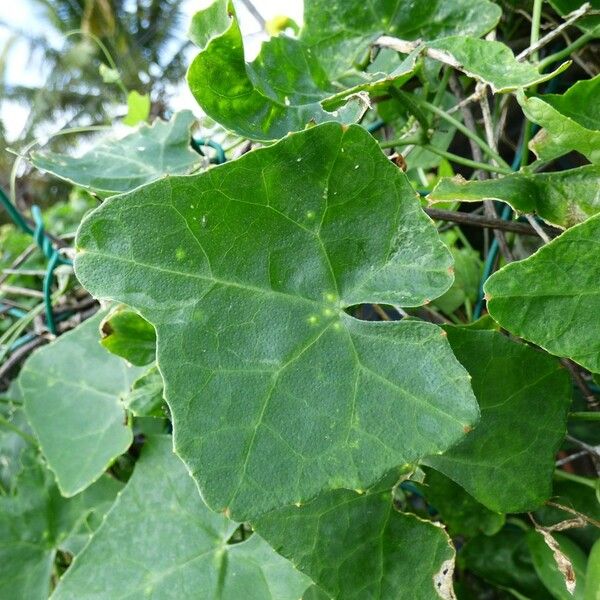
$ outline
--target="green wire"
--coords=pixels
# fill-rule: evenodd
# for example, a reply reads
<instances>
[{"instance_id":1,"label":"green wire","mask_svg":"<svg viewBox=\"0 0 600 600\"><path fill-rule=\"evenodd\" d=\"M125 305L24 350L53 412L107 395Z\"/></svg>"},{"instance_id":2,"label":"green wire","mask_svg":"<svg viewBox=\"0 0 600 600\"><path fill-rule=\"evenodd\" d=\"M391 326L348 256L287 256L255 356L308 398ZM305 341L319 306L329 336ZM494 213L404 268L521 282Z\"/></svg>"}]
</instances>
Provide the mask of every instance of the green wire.
<instances>
[{"instance_id":1,"label":"green wire","mask_svg":"<svg viewBox=\"0 0 600 600\"><path fill-rule=\"evenodd\" d=\"M4 191L0 187L0 202L16 225L24 232L32 236L38 246L48 260L48 263L43 282L43 287L44 303L46 315L46 321L48 329L52 334L57 335L56 326L52 306L52 285L54 270L60 264L72 264L70 260L62 257L54 246L52 240L46 235L40 208L36 205L32 206L31 213L36 228L32 229L28 222L18 209L10 200ZM18 314L16 310L11 308L8 313L21 319L26 313Z\"/></svg>"},{"instance_id":2,"label":"green wire","mask_svg":"<svg viewBox=\"0 0 600 600\"><path fill-rule=\"evenodd\" d=\"M196 138L192 137L191 144L193 149L201 155L204 156L202 149L202 147L209 147L213 148L216 152L216 156L214 162L219 165L225 163L227 159L226 158L224 150L222 146L213 140L209 139L200 138Z\"/></svg>"}]
</instances>

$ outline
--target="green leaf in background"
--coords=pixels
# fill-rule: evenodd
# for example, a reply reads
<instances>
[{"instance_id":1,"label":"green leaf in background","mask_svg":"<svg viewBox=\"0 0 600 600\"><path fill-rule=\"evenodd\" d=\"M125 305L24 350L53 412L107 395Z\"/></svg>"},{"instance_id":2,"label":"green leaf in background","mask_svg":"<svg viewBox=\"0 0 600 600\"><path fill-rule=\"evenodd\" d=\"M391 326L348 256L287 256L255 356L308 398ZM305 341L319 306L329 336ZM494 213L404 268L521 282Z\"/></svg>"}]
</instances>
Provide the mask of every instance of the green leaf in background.
<instances>
[{"instance_id":1,"label":"green leaf in background","mask_svg":"<svg viewBox=\"0 0 600 600\"><path fill-rule=\"evenodd\" d=\"M18 379L23 395L25 412L50 468L55 474L59 488L65 496L73 496L99 478L109 464L131 445L132 434L120 396L129 390L131 383L141 370L128 367L124 361L105 350L99 343L99 325L103 315L98 314L73 330L63 335L51 344L35 351L25 364Z\"/></svg>"},{"instance_id":2,"label":"green leaf in background","mask_svg":"<svg viewBox=\"0 0 600 600\"><path fill-rule=\"evenodd\" d=\"M460 535L472 537L480 533L492 535L498 532L503 526L505 522L504 514L491 511L478 502L456 483L441 473L432 469L426 469L426 477L424 483L419 486L428 501L438 512L451 535Z\"/></svg>"},{"instance_id":3,"label":"green leaf in background","mask_svg":"<svg viewBox=\"0 0 600 600\"><path fill-rule=\"evenodd\" d=\"M444 529L410 514L398 512L393 505L391 488L399 478L388 478L361 495L351 490L339 490L321 495L302 507L288 507L267 514L253 523L259 533L281 554L291 560L323 590L335 598L354 600L366 598L381 600L392 598L400 600L451 598L452 580L455 553L450 540Z\"/></svg>"},{"instance_id":4,"label":"green leaf in background","mask_svg":"<svg viewBox=\"0 0 600 600\"><path fill-rule=\"evenodd\" d=\"M527 118L542 127L529 144L530 149L542 160L552 160L574 150L582 154L593 163L600 163L600 104L598 100L600 93L600 75L591 79L578 81L563 94L548 94L537 97L528 97L521 91L517 94L517 98Z\"/></svg>"},{"instance_id":5,"label":"green leaf in background","mask_svg":"<svg viewBox=\"0 0 600 600\"><path fill-rule=\"evenodd\" d=\"M32 452L34 439L31 435L31 431L22 409L13 407L8 402L0 404L0 495L6 495L12 492L16 479L23 466L24 453ZM31 440L14 432L11 427L16 427L27 436L31 436ZM18 401L11 393L11 400Z\"/></svg>"},{"instance_id":6,"label":"green leaf in background","mask_svg":"<svg viewBox=\"0 0 600 600\"><path fill-rule=\"evenodd\" d=\"M13 490L7 495L0 495L0 597L8 599L47 600L49 593L55 555L58 549L70 550L69 540L73 541L73 534L80 536L79 547L90 537L85 532L88 523L98 522L120 489L120 484L107 476L103 476L94 485L75 497L66 499L61 496L51 473L30 457L30 462L24 466L17 478ZM97 513L95 521L89 521L93 513Z\"/></svg>"},{"instance_id":7,"label":"green leaf in background","mask_svg":"<svg viewBox=\"0 0 600 600\"><path fill-rule=\"evenodd\" d=\"M136 312L123 306L117 306L109 314L105 316L100 325L100 329L102 336L101 343L109 352L123 358L133 365L140 366L147 365L155 360L156 348L156 335L154 327Z\"/></svg>"},{"instance_id":8,"label":"green leaf in background","mask_svg":"<svg viewBox=\"0 0 600 600\"><path fill-rule=\"evenodd\" d=\"M141 417L165 417L163 393L164 393L164 386L162 378L156 365L152 365L149 369L138 378L133 384L130 392L124 395L123 402L125 406L134 416Z\"/></svg>"},{"instance_id":9,"label":"green leaf in background","mask_svg":"<svg viewBox=\"0 0 600 600\"><path fill-rule=\"evenodd\" d=\"M81 224L75 270L82 284L96 296L116 298L132 306L157 328L157 357L174 423L176 449L197 479L207 504L215 510L228 510L240 521L280 506L305 501L330 488L367 488L393 467L444 451L461 438L479 417L466 372L454 358L441 329L427 322L361 322L345 312L357 304L375 302L414 307L443 293L451 285L450 256L403 173L384 156L373 137L361 127L330 123L314 127L195 177L169 178L107 202Z\"/></svg>"},{"instance_id":10,"label":"green leaf in background","mask_svg":"<svg viewBox=\"0 0 600 600\"><path fill-rule=\"evenodd\" d=\"M498 200L508 203L517 211L527 214L535 213L549 223L564 228L573 226L600 212L600 197L597 192L600 185L600 166L589 165L578 168L559 172L541 173L517 173L493 180L476 180L468 181L460 176L442 179L427 197L430 203L455 201L466 202L479 202L483 200Z\"/></svg>"},{"instance_id":11,"label":"green leaf in background","mask_svg":"<svg viewBox=\"0 0 600 600\"><path fill-rule=\"evenodd\" d=\"M151 101L148 94L140 94L134 90L128 94L127 102L128 104L128 111L126 116L123 120L124 124L132 127L146 121L150 115Z\"/></svg>"},{"instance_id":12,"label":"green leaf in background","mask_svg":"<svg viewBox=\"0 0 600 600\"><path fill-rule=\"evenodd\" d=\"M365 68L371 44L383 33L425 39L454 34L482 35L494 27L500 16L500 8L487 0L438 0L424 4L377 0L366 4L357 0L342 1L306 0L305 5L305 24L298 38L280 35L263 44L259 56L251 63L245 63L242 37L234 13L232 3L227 0L216 0L206 9L197 13L193 19L190 36L201 50L189 69L188 81L193 94L204 111L221 124L241 135L258 140L271 140L285 136L288 132L300 130L309 124L330 121L352 122L362 115L367 105L355 94L363 90L379 91L394 82L400 83L411 77L416 65L417 51L402 60L386 50L386 60L377 59Z\"/></svg>"},{"instance_id":13,"label":"green leaf in background","mask_svg":"<svg viewBox=\"0 0 600 600\"><path fill-rule=\"evenodd\" d=\"M548 592L537 575L533 564L533 560L527 544L527 533L513 525L507 525L497 534L493 536L480 535L467 542L458 555L459 565L492 584L507 590L513 590L522 596L514 594L517 598L522 598L523 594L527 600L549 600Z\"/></svg>"},{"instance_id":14,"label":"green leaf in background","mask_svg":"<svg viewBox=\"0 0 600 600\"><path fill-rule=\"evenodd\" d=\"M505 329L543 348L552 354L569 358L594 372L600 372L600 325L597 318L600 312L600 214L571 228L527 259L509 264L491 276L484 286L490 314Z\"/></svg>"},{"instance_id":15,"label":"green leaf in background","mask_svg":"<svg viewBox=\"0 0 600 600\"><path fill-rule=\"evenodd\" d=\"M239 526L222 515L210 511L204 504L193 481L180 459L173 452L170 436L156 436L148 439L131 478L98 531L61 580L53 596L54 600L85 600L89 598L158 598L162 600L192 598L199 600L247 600L297 600L311 583L307 577L301 574L256 534L244 542L233 544L228 541Z\"/></svg>"},{"instance_id":16,"label":"green leaf in background","mask_svg":"<svg viewBox=\"0 0 600 600\"><path fill-rule=\"evenodd\" d=\"M536 85L554 77L564 70L569 66L569 62L564 63L551 73L542 74L534 64L517 61L509 47L500 42L480 39L474 37L452 36L427 43L427 47L444 53L451 57L449 63L454 65L471 77L489 85L493 93L504 93Z\"/></svg>"},{"instance_id":17,"label":"green leaf in background","mask_svg":"<svg viewBox=\"0 0 600 600\"><path fill-rule=\"evenodd\" d=\"M586 566L587 558L584 552L570 539L560 534L551 533L559 548L561 552L570 561L575 578L576 585L573 593L568 591L565 581L565 577L560 571L551 549L544 540L542 534L536 531L530 531L527 535L527 543L531 553L536 571L541 581L556 600L584 600L584 594L586 575Z\"/></svg>"},{"instance_id":18,"label":"green leaf in background","mask_svg":"<svg viewBox=\"0 0 600 600\"><path fill-rule=\"evenodd\" d=\"M588 557L584 598L584 600L600 600L600 539L594 545Z\"/></svg>"},{"instance_id":19,"label":"green leaf in background","mask_svg":"<svg viewBox=\"0 0 600 600\"><path fill-rule=\"evenodd\" d=\"M33 152L30 156L30 161L35 167L62 179L102 195L109 195L130 190L168 174L185 174L198 169L202 163L202 157L190 148L191 128L195 120L191 111L185 110L174 114L170 121L164 122L158 119L151 125L142 124L134 131L120 138L108 137L103 139L82 155L77 157L45 151Z\"/></svg>"},{"instance_id":20,"label":"green leaf in background","mask_svg":"<svg viewBox=\"0 0 600 600\"><path fill-rule=\"evenodd\" d=\"M443 455L427 458L424 462L445 474L465 488L472 496L491 510L499 512L520 512L535 508L550 497L555 454L566 433L566 419L571 397L571 382L568 374L556 359L493 331L474 331L462 328L447 327L448 338L456 356L472 377L472 386L481 408L481 420L473 432Z\"/></svg>"},{"instance_id":21,"label":"green leaf in background","mask_svg":"<svg viewBox=\"0 0 600 600\"><path fill-rule=\"evenodd\" d=\"M447 314L451 314L466 303L471 306L476 302L479 289L479 284L483 265L478 252L470 247L457 247L456 242L456 235L450 230L442 235L442 239L447 243L454 260L454 281L450 289L441 296L433 301L432 305L438 308Z\"/></svg>"}]
</instances>

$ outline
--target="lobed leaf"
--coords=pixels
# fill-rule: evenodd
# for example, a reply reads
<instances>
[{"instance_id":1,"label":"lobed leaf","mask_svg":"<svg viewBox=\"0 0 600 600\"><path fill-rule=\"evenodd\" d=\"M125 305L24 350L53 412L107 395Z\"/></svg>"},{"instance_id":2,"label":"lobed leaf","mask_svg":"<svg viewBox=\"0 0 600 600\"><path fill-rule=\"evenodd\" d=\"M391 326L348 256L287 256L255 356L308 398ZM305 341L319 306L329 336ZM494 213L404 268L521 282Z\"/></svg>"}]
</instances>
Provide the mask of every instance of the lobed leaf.
<instances>
[{"instance_id":1,"label":"lobed leaf","mask_svg":"<svg viewBox=\"0 0 600 600\"><path fill-rule=\"evenodd\" d=\"M88 539L91 532L89 517L95 514L98 521L108 508L121 487L119 482L104 476L82 493L72 498L66 499L61 496L52 476L33 456L29 455L15 480L14 487L7 495L0 495L0 597L33 600L46 600L49 594L55 554L58 549L70 549L68 542L76 534L79 538L80 545ZM17 437L14 433L8 437Z\"/></svg>"},{"instance_id":2,"label":"lobed leaf","mask_svg":"<svg viewBox=\"0 0 600 600\"><path fill-rule=\"evenodd\" d=\"M597 317L600 312L600 221L599 214L573 227L544 246L528 259L509 264L490 277L484 287L491 316L503 327L512 333L536 344L552 354L570 358L593 372L600 372L600 327Z\"/></svg>"},{"instance_id":3,"label":"lobed leaf","mask_svg":"<svg viewBox=\"0 0 600 600\"><path fill-rule=\"evenodd\" d=\"M573 226L600 212L600 197L597 190L600 185L600 166L588 165L579 168L556 172L544 173L517 173L493 180L476 180L468 181L460 176L442 179L428 196L428 201L432 203L455 201L466 202L477 202L485 200L498 200L508 203L517 211L527 214L535 213L549 223L564 228Z\"/></svg>"},{"instance_id":4,"label":"lobed leaf","mask_svg":"<svg viewBox=\"0 0 600 600\"><path fill-rule=\"evenodd\" d=\"M492 535L498 532L503 526L505 522L505 515L490 510L478 502L461 487L451 479L433 469L426 469L425 481L419 487L430 504L437 512L448 529L450 535L455 536L459 535L472 537L480 533Z\"/></svg>"},{"instance_id":5,"label":"lobed leaf","mask_svg":"<svg viewBox=\"0 0 600 600\"><path fill-rule=\"evenodd\" d=\"M566 434L566 420L571 398L571 382L568 374L555 359L522 344L514 342L498 332L446 327L449 341L456 356L472 377L472 385L481 410L481 420L475 429L463 440L442 455L427 458L422 462L440 471L458 483L470 494L490 510L498 512L521 512L535 508L551 496L555 454Z\"/></svg>"},{"instance_id":6,"label":"lobed leaf","mask_svg":"<svg viewBox=\"0 0 600 600\"><path fill-rule=\"evenodd\" d=\"M455 360L440 328L423 322L372 323L357 320L347 313L354 304L375 302L414 307L443 293L451 284L450 257L404 174L382 154L373 138L362 127L331 124L317 126L194 177L171 177L107 202L83 222L79 232L76 271L80 280L95 296L117 298L141 313L157 329L157 357L173 419L176 449L197 480L207 504L215 510L227 510L241 521L279 506L307 500L330 488L366 488L395 466L446 450L477 420L478 412L466 373Z\"/></svg>"},{"instance_id":7,"label":"lobed leaf","mask_svg":"<svg viewBox=\"0 0 600 600\"><path fill-rule=\"evenodd\" d=\"M452 575L454 568L454 549L444 529L410 514L398 512L394 507L391 489L398 478L389 477L363 494L348 490L339 490L321 495L304 506L284 508L264 515L253 523L257 531L281 554L291 560L321 588L333 598L356 599L413 599L452 598Z\"/></svg>"},{"instance_id":8,"label":"lobed leaf","mask_svg":"<svg viewBox=\"0 0 600 600\"><path fill-rule=\"evenodd\" d=\"M530 149L542 160L552 160L572 151L576 151L582 154L592 163L600 163L600 111L597 100L600 90L600 75L591 79L578 81L563 94L548 94L537 97L528 97L521 91L517 94L517 98L527 118L543 128L534 137L529 144Z\"/></svg>"},{"instance_id":9,"label":"lobed leaf","mask_svg":"<svg viewBox=\"0 0 600 600\"><path fill-rule=\"evenodd\" d=\"M185 110L174 114L170 121L164 122L158 119L151 125L142 124L134 131L121 138L107 137L80 156L75 157L46 151L34 152L30 156L30 161L35 167L76 185L103 195L109 195L126 191L157 179L166 174L182 174L192 172L202 165L202 157L190 148L191 127L195 119L191 111Z\"/></svg>"},{"instance_id":10,"label":"lobed leaf","mask_svg":"<svg viewBox=\"0 0 600 600\"><path fill-rule=\"evenodd\" d=\"M493 93L504 93L536 85L554 77L563 71L569 66L571 62L565 62L552 72L543 75L536 66L530 63L517 61L509 47L500 42L463 36L451 36L426 43L428 48L444 53L448 57L445 61L454 66L476 80L489 85Z\"/></svg>"},{"instance_id":11,"label":"lobed leaf","mask_svg":"<svg viewBox=\"0 0 600 600\"><path fill-rule=\"evenodd\" d=\"M128 391L133 380L140 374L140 370L127 367L125 362L106 351L99 343L99 325L103 315L99 313L51 344L36 351L26 362L20 374L18 382L23 394L25 412L50 468L56 476L57 483L64 496L72 496L80 492L101 476L108 465L128 448L132 440L132 433L120 395Z\"/></svg>"},{"instance_id":12,"label":"lobed leaf","mask_svg":"<svg viewBox=\"0 0 600 600\"><path fill-rule=\"evenodd\" d=\"M211 512L204 504L193 481L180 460L173 454L170 436L155 436L148 439L132 476L100 528L60 581L52 598L57 600L97 598L152 597L166 599L196 598L200 600L237 600L242 597L251 600L297 600L311 583L309 579L296 571L290 563L278 555L256 533L244 542L233 544L228 541L238 526L224 516Z\"/></svg>"},{"instance_id":13,"label":"lobed leaf","mask_svg":"<svg viewBox=\"0 0 600 600\"><path fill-rule=\"evenodd\" d=\"M188 71L188 81L191 91L204 111L222 125L249 139L273 140L311 124L329 121L353 122L362 116L367 105L356 93L363 91L379 91L394 82L398 84L412 77L419 52L414 52L402 61L386 50L388 60L377 59L369 65L364 64L371 44L383 33L406 36L410 39L429 39L456 34L482 35L495 26L500 16L500 8L487 0L436 0L427 4L381 0L366 3L355 0L307 0L305 4L305 24L298 39L280 35L263 44L259 56L251 63L245 63L242 36L229 0L216 0L206 9L195 14L189 36L202 49Z\"/></svg>"}]
</instances>

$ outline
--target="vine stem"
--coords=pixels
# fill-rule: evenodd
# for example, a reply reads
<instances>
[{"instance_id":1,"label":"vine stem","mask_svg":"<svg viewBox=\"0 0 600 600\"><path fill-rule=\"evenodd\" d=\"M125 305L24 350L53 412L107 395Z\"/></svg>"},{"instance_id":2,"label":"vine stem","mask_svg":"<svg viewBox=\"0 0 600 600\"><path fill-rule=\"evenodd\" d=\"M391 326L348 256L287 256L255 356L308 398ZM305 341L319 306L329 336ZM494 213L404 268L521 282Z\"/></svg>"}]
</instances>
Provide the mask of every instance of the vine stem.
<instances>
[{"instance_id":1,"label":"vine stem","mask_svg":"<svg viewBox=\"0 0 600 600\"><path fill-rule=\"evenodd\" d=\"M127 98L129 92L123 83L121 79L120 73L114 60L108 49L101 39L91 32L80 29L76 29L67 32L65 35L65 39L75 35L80 35L83 37L88 37L98 46L108 62L111 69L119 74L119 78L115 82Z\"/></svg>"},{"instance_id":2,"label":"vine stem","mask_svg":"<svg viewBox=\"0 0 600 600\"><path fill-rule=\"evenodd\" d=\"M424 144L420 138L412 137L406 137L397 139L384 141L379 144L382 149L405 146L419 146L429 151L454 162L475 169L479 169L491 172L507 175L512 174L512 170L506 168L479 162L471 160L449 152L441 150L434 146L428 144Z\"/></svg>"},{"instance_id":3,"label":"vine stem","mask_svg":"<svg viewBox=\"0 0 600 600\"><path fill-rule=\"evenodd\" d=\"M582 47L590 41L596 38L596 37L600 31L600 24L593 29L594 30L589 31L578 38L562 50L550 55L539 62L538 67L541 73L549 66L565 58Z\"/></svg>"},{"instance_id":4,"label":"vine stem","mask_svg":"<svg viewBox=\"0 0 600 600\"><path fill-rule=\"evenodd\" d=\"M470 167L474 169L479 169L494 173L497 173L507 175L512 174L511 169L500 166L492 165L471 160L449 152L441 150L434 146L427 144L421 146L427 150L445 158L458 164Z\"/></svg>"},{"instance_id":5,"label":"vine stem","mask_svg":"<svg viewBox=\"0 0 600 600\"><path fill-rule=\"evenodd\" d=\"M480 148L500 165L505 168L510 172L509 166L492 147L462 123L438 107L422 99L414 97L413 99L416 104L432 112L453 126L467 137L475 142Z\"/></svg>"},{"instance_id":6,"label":"vine stem","mask_svg":"<svg viewBox=\"0 0 600 600\"><path fill-rule=\"evenodd\" d=\"M573 412L569 413L568 418L574 420L596 421L600 421L600 412L592 412L582 411L580 412Z\"/></svg>"},{"instance_id":7,"label":"vine stem","mask_svg":"<svg viewBox=\"0 0 600 600\"><path fill-rule=\"evenodd\" d=\"M541 20L541 16L543 0L534 0L532 15L531 31L530 36L530 46L534 48L539 41L539 36ZM536 49L532 54L533 60L537 62L539 58L539 54Z\"/></svg>"},{"instance_id":8,"label":"vine stem","mask_svg":"<svg viewBox=\"0 0 600 600\"><path fill-rule=\"evenodd\" d=\"M596 489L596 485L592 479L573 474L563 470L559 469L555 469L554 474L555 479L561 479L575 482L590 488L594 490Z\"/></svg>"}]
</instances>

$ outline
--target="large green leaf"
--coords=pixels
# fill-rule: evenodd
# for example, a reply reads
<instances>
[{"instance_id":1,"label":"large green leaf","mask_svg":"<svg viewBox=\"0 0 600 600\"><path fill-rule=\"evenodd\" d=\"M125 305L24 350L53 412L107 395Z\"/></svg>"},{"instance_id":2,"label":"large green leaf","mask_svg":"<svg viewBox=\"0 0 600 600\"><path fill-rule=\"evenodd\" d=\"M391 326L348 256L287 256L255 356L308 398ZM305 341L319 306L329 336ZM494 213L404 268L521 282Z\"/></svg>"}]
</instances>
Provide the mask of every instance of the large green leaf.
<instances>
[{"instance_id":1,"label":"large green leaf","mask_svg":"<svg viewBox=\"0 0 600 600\"><path fill-rule=\"evenodd\" d=\"M55 554L75 532L83 538L90 538L85 533L84 527L92 513L99 512L100 517L108 507L121 487L119 483L105 476L84 492L70 499L62 498L50 472L32 459L21 471L16 481L14 490L8 496L0 496L0 597L8 599L46 600L48 596Z\"/></svg>"},{"instance_id":2,"label":"large green leaf","mask_svg":"<svg viewBox=\"0 0 600 600\"><path fill-rule=\"evenodd\" d=\"M158 119L151 125L142 124L134 131L120 138L111 136L104 139L80 156L75 157L68 155L43 151L31 153L30 161L36 167L60 178L102 195L107 195L127 191L156 179L166 174L182 174L194 171L202 164L202 157L190 148L191 127L195 119L191 111L185 110L175 114L168 123Z\"/></svg>"},{"instance_id":3,"label":"large green leaf","mask_svg":"<svg viewBox=\"0 0 600 600\"><path fill-rule=\"evenodd\" d=\"M432 469L427 469L424 483L419 485L420 488L430 504L439 514L443 522L452 536L459 535L471 537L481 532L487 535L492 535L498 532L504 524L506 518L503 514L491 511L478 502L456 483L441 473Z\"/></svg>"},{"instance_id":4,"label":"large green leaf","mask_svg":"<svg viewBox=\"0 0 600 600\"><path fill-rule=\"evenodd\" d=\"M312 582L301 574L286 560L277 554L256 533L245 542L234 544L228 542L238 525L222 515L212 512L204 505L196 487L180 459L174 455L170 436L158 436L149 438L131 478L98 531L61 580L53 596L54 600L98 598L140 598L220 600L297 600Z\"/></svg>"},{"instance_id":5,"label":"large green leaf","mask_svg":"<svg viewBox=\"0 0 600 600\"><path fill-rule=\"evenodd\" d=\"M369 598L374 600L393 599L428 600L438 597L451 598L454 551L449 538L443 529L414 515L399 512L394 508L391 489L397 478L385 481L365 493L360 494L349 490L339 490L327 493L301 507L287 507L265 515L254 523L257 530L277 551L291 560L331 597L347 600Z\"/></svg>"},{"instance_id":6,"label":"large green leaf","mask_svg":"<svg viewBox=\"0 0 600 600\"><path fill-rule=\"evenodd\" d=\"M540 346L552 354L568 357L594 372L600 372L600 325L597 318L600 313L600 214L571 228L527 259L507 265L492 276L485 284L489 312L498 323L511 332Z\"/></svg>"},{"instance_id":7,"label":"large green leaf","mask_svg":"<svg viewBox=\"0 0 600 600\"><path fill-rule=\"evenodd\" d=\"M465 439L442 455L427 458L425 462L453 479L489 509L499 512L519 512L535 508L550 497L555 454L566 433L566 419L571 397L571 383L568 374L554 358L520 343L515 342L497 332L448 327L448 338L455 354L471 375L473 388L481 409L481 422Z\"/></svg>"},{"instance_id":8,"label":"large green leaf","mask_svg":"<svg viewBox=\"0 0 600 600\"><path fill-rule=\"evenodd\" d=\"M500 42L463 36L452 36L427 43L428 48L445 53L449 59L442 59L474 78L489 85L493 93L503 93L532 86L552 78L567 68L570 63L564 63L551 73L542 74L534 64L517 61L509 47Z\"/></svg>"},{"instance_id":9,"label":"large green leaf","mask_svg":"<svg viewBox=\"0 0 600 600\"><path fill-rule=\"evenodd\" d=\"M80 280L95 296L116 298L134 307L157 328L157 356L173 418L176 448L197 479L207 504L243 520L279 506L307 500L326 489L367 487L395 466L447 450L477 420L478 412L465 370L455 360L440 328L425 322L364 323L345 312L354 304L375 302L414 307L443 293L451 284L450 257L404 174L380 152L375 140L362 128L331 123L318 126L194 177L172 177L107 202L83 222L79 232L76 271Z\"/></svg>"},{"instance_id":10,"label":"large green leaf","mask_svg":"<svg viewBox=\"0 0 600 600\"><path fill-rule=\"evenodd\" d=\"M355 0L307 0L305 4L305 25L298 39L281 35L264 44L258 57L251 64L245 63L242 37L230 1L216 0L207 9L196 13L189 34L201 50L189 69L188 81L193 94L205 112L227 128L252 139L267 140L281 138L289 132L303 129L307 124L333 120L352 123L364 110L364 103L354 95L361 90L373 90L406 80L414 72L418 51L401 60L387 50L370 65L363 67L370 46L379 35L388 33L413 39L432 39L453 34L482 35L494 27L500 16L500 9L488 0L436 0L427 4L393 0L376 0L366 3Z\"/></svg>"},{"instance_id":11,"label":"large green leaf","mask_svg":"<svg viewBox=\"0 0 600 600\"><path fill-rule=\"evenodd\" d=\"M509 203L515 210L525 213L535 213L548 222L563 228L573 226L600 212L600 197L597 192L600 185L600 166L588 165L580 168L557 172L528 174L518 173L497 179L468 181L460 176L442 179L427 198L432 203L453 201L468 202L478 202L484 200L499 200Z\"/></svg>"},{"instance_id":12,"label":"large green leaf","mask_svg":"<svg viewBox=\"0 0 600 600\"><path fill-rule=\"evenodd\" d=\"M129 390L131 382L140 374L140 370L128 367L124 361L105 350L99 343L99 324L103 316L101 312L49 345L38 350L26 362L18 379L23 393L25 412L51 470L55 473L58 485L63 495L72 496L84 489L99 477L113 460L127 449L132 440L132 434L120 396Z\"/></svg>"},{"instance_id":13,"label":"large green leaf","mask_svg":"<svg viewBox=\"0 0 600 600\"><path fill-rule=\"evenodd\" d=\"M540 159L551 160L574 150L582 154L593 163L600 163L600 108L597 100L600 94L600 74L592 79L578 81L562 95L550 94L527 98L523 92L518 93L517 98L527 118L543 127L530 142L529 147Z\"/></svg>"}]
</instances>

